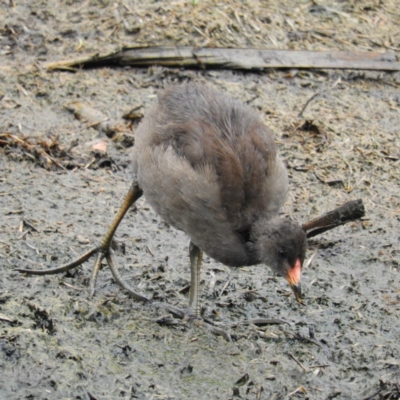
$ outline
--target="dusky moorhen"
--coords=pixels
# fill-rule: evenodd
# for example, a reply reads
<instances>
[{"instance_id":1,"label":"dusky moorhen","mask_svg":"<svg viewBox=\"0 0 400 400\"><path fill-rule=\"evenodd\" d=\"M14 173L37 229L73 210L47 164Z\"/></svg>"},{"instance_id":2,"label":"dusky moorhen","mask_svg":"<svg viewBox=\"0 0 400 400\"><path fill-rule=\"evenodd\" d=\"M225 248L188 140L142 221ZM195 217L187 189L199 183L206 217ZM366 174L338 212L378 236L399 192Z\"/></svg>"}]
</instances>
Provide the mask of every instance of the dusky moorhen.
<instances>
[{"instance_id":1,"label":"dusky moorhen","mask_svg":"<svg viewBox=\"0 0 400 400\"><path fill-rule=\"evenodd\" d=\"M154 209L167 223L185 232L190 239L191 286L189 304L189 311L199 316L199 283L203 251L216 260L228 266L248 266L263 263L288 281L298 301L301 301L300 276L306 249L306 234L300 226L287 218L277 216L286 198L288 190L288 180L286 168L278 156L272 133L253 109L242 102L199 83L187 83L166 88L158 96L158 101L147 113L136 132L133 162L134 166L134 180L118 213L99 246L92 249L78 259L61 267L47 270L34 270L18 269L18 271L33 274L52 274L66 271L78 266L97 253L90 284L92 295L101 262L105 257L117 282L137 300L150 300L132 288L121 279L111 253L111 240L120 222L131 205L143 194Z\"/></svg>"}]
</instances>

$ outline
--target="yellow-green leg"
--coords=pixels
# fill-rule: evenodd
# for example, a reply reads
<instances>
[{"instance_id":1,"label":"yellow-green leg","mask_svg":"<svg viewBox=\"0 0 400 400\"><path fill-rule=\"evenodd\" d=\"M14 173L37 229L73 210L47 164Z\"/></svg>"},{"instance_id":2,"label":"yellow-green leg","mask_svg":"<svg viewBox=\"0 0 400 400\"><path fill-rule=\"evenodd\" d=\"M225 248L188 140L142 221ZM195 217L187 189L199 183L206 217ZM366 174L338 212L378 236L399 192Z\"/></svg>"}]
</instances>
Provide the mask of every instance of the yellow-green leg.
<instances>
[{"instance_id":1,"label":"yellow-green leg","mask_svg":"<svg viewBox=\"0 0 400 400\"><path fill-rule=\"evenodd\" d=\"M70 270L79 266L96 254L96 257L91 276L90 283L90 296L94 295L96 281L102 260L106 258L108 266L109 266L114 277L118 284L130 293L136 300L149 302L149 299L141 294L124 282L119 272L116 264L112 257L111 243L115 232L129 208L141 197L143 193L137 181L134 181L131 186L118 212L111 225L102 239L100 245L90 250L72 262L56 268L45 270L16 269L16 271L36 275L44 275L61 273Z\"/></svg>"},{"instance_id":2,"label":"yellow-green leg","mask_svg":"<svg viewBox=\"0 0 400 400\"><path fill-rule=\"evenodd\" d=\"M199 302L200 292L201 269L203 254L202 250L190 241L189 250L190 259L191 277L191 284L189 300L189 311L193 313L199 318L201 314L200 300Z\"/></svg>"}]
</instances>

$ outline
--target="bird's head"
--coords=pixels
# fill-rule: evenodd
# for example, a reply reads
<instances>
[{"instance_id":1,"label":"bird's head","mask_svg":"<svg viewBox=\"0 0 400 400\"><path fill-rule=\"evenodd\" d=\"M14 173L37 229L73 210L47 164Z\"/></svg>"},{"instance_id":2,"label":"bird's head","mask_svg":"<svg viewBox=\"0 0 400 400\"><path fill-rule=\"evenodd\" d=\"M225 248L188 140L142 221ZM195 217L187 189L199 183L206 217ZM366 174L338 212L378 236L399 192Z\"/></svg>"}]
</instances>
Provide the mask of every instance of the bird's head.
<instances>
[{"instance_id":1,"label":"bird's head","mask_svg":"<svg viewBox=\"0 0 400 400\"><path fill-rule=\"evenodd\" d=\"M258 221L251 235L250 239L254 244L254 249L259 260L267 265L275 272L287 280L298 302L301 302L301 285L300 283L301 271L305 255L307 244L306 234L300 226L287 218L279 218L278 217L265 221Z\"/></svg>"}]
</instances>

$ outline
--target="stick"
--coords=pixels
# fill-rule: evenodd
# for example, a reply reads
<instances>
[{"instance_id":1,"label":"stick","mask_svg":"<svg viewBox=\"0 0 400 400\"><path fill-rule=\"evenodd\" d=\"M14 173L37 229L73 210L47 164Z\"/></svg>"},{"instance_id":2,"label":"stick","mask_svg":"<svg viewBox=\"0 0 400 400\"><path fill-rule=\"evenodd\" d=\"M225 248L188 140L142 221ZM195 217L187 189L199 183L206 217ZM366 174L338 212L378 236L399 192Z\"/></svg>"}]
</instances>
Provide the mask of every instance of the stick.
<instances>
[{"instance_id":1,"label":"stick","mask_svg":"<svg viewBox=\"0 0 400 400\"><path fill-rule=\"evenodd\" d=\"M321 94L318 92L314 94L313 94L308 101L307 101L298 115L298 118L301 118L302 117L304 112L307 107L311 102L314 99Z\"/></svg>"},{"instance_id":2,"label":"stick","mask_svg":"<svg viewBox=\"0 0 400 400\"><path fill-rule=\"evenodd\" d=\"M361 218L365 215L365 211L362 199L358 199L353 201L350 201L335 209L321 216L302 225L303 230L307 233L307 237L310 238L339 226L347 223Z\"/></svg>"},{"instance_id":3,"label":"stick","mask_svg":"<svg viewBox=\"0 0 400 400\"><path fill-rule=\"evenodd\" d=\"M44 66L50 70L58 69L71 70L84 67L115 66L124 66L145 67L157 65L169 67L200 68L198 69L211 68L238 69L243 70L259 70L269 68L291 68L308 69L312 68L327 69L347 69L400 71L400 65L394 53L334 51L311 51L229 48L199 48L188 46L181 47L128 47L106 54L101 55L97 54L86 57L49 63Z\"/></svg>"},{"instance_id":4,"label":"stick","mask_svg":"<svg viewBox=\"0 0 400 400\"><path fill-rule=\"evenodd\" d=\"M288 353L289 356L303 369L303 371L307 373L308 371L308 369L302 365L302 364L292 353Z\"/></svg>"}]
</instances>

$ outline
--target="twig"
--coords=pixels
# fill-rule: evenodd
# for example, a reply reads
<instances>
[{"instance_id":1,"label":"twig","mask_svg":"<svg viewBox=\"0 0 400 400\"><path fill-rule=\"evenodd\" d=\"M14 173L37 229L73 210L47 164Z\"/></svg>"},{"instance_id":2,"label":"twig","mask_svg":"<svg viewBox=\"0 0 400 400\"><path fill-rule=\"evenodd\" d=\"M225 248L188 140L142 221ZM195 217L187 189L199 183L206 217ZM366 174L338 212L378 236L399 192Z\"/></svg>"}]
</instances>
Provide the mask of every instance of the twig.
<instances>
[{"instance_id":1,"label":"twig","mask_svg":"<svg viewBox=\"0 0 400 400\"><path fill-rule=\"evenodd\" d=\"M78 291L82 291L83 290L72 285L62 281L58 284L63 285L71 289Z\"/></svg>"},{"instance_id":2,"label":"twig","mask_svg":"<svg viewBox=\"0 0 400 400\"><path fill-rule=\"evenodd\" d=\"M225 284L220 292L219 297L220 299L222 295L227 287L230 283L232 279L233 278L229 278Z\"/></svg>"},{"instance_id":3,"label":"twig","mask_svg":"<svg viewBox=\"0 0 400 400\"><path fill-rule=\"evenodd\" d=\"M288 394L288 397L290 397L299 392L299 391L303 391L301 392L306 393L306 391L304 387L302 386L301 386L294 391Z\"/></svg>"},{"instance_id":4,"label":"twig","mask_svg":"<svg viewBox=\"0 0 400 400\"><path fill-rule=\"evenodd\" d=\"M382 392L383 389L382 388L380 389L372 395L362 399L363 400L370 400L377 396L378 394Z\"/></svg>"},{"instance_id":5,"label":"twig","mask_svg":"<svg viewBox=\"0 0 400 400\"><path fill-rule=\"evenodd\" d=\"M289 356L303 369L303 371L307 373L308 371L308 369L302 365L302 364L292 353L288 353Z\"/></svg>"},{"instance_id":6,"label":"twig","mask_svg":"<svg viewBox=\"0 0 400 400\"><path fill-rule=\"evenodd\" d=\"M312 255L307 261L307 262L304 267L305 269L309 268L311 264L315 258L318 252L319 246L318 246Z\"/></svg>"},{"instance_id":7,"label":"twig","mask_svg":"<svg viewBox=\"0 0 400 400\"><path fill-rule=\"evenodd\" d=\"M197 68L221 68L228 69L257 70L269 68L302 68L306 69L315 68L329 69L388 70L395 71L400 70L400 64L392 52L381 53L377 52L322 51L310 51L238 48L214 48L210 47L198 48L189 46L171 47L146 47L128 47L102 55L96 54L78 59L60 61L46 64L46 68L51 70L60 69L70 70L74 68L106 66L129 66L143 67L156 65L170 67Z\"/></svg>"},{"instance_id":8,"label":"twig","mask_svg":"<svg viewBox=\"0 0 400 400\"><path fill-rule=\"evenodd\" d=\"M322 364L320 365L314 365L308 367L310 368L326 368L331 366L328 364Z\"/></svg>"},{"instance_id":9,"label":"twig","mask_svg":"<svg viewBox=\"0 0 400 400\"><path fill-rule=\"evenodd\" d=\"M239 325L249 325L251 324L259 326L271 325L282 324L286 324L290 325L291 324L287 321L280 319L271 319L257 318L255 319L251 319L247 320L239 321L231 325L231 327L235 327Z\"/></svg>"},{"instance_id":10,"label":"twig","mask_svg":"<svg viewBox=\"0 0 400 400\"><path fill-rule=\"evenodd\" d=\"M348 202L337 208L321 216L302 225L303 230L307 233L307 238L313 237L319 234L332 229L339 226L347 223L361 218L365 215L365 211L363 203L361 199L359 199L352 201Z\"/></svg>"},{"instance_id":11,"label":"twig","mask_svg":"<svg viewBox=\"0 0 400 400\"><path fill-rule=\"evenodd\" d=\"M298 115L298 118L302 118L304 112L306 108L311 102L314 99L320 95L320 93L318 92L316 93L310 97L308 101L305 104Z\"/></svg>"},{"instance_id":12,"label":"twig","mask_svg":"<svg viewBox=\"0 0 400 400\"><path fill-rule=\"evenodd\" d=\"M66 168L60 164L52 157L43 150L41 152L42 155L53 163L58 167L66 171Z\"/></svg>"}]
</instances>

